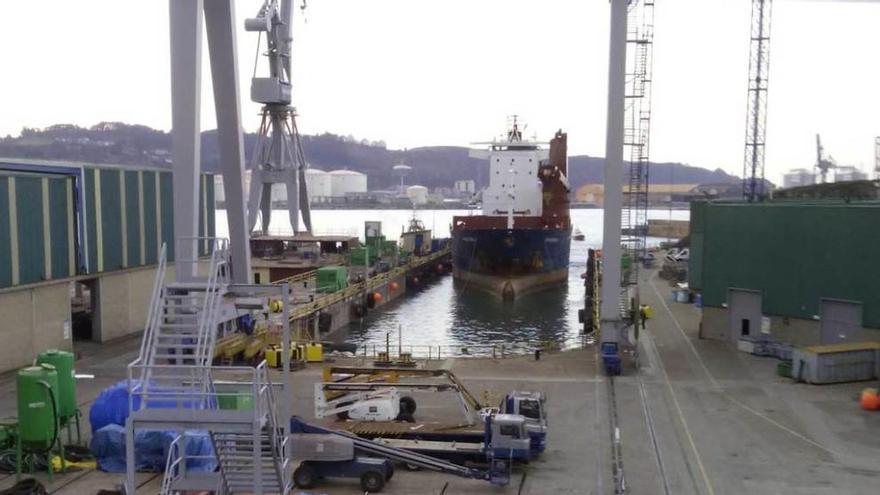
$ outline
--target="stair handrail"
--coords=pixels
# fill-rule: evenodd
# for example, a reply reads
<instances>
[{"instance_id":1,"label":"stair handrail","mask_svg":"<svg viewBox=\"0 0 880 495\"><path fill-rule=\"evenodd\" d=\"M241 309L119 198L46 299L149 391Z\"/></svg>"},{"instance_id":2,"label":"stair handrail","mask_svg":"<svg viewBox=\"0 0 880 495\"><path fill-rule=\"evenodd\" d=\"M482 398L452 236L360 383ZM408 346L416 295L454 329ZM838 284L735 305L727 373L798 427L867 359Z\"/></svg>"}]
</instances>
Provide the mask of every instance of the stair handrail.
<instances>
[{"instance_id":1,"label":"stair handrail","mask_svg":"<svg viewBox=\"0 0 880 495\"><path fill-rule=\"evenodd\" d=\"M181 455L181 440L183 435L177 435L169 445L163 479L160 492L160 495L173 495L173 490L174 482L180 478L181 464L184 460L184 456Z\"/></svg>"},{"instance_id":2,"label":"stair handrail","mask_svg":"<svg viewBox=\"0 0 880 495\"><path fill-rule=\"evenodd\" d=\"M218 260L216 267L212 269L216 274L215 284L220 283L225 285L229 283L229 270L228 239L222 238L218 239L214 239L214 243L212 255L213 260L215 252ZM205 366L210 366L213 359L213 352L216 344L217 334L216 328L217 326L216 316L220 307L221 299L216 286L212 292L212 301L211 312L213 321L210 323L208 337L208 341L206 347Z\"/></svg>"},{"instance_id":3,"label":"stair handrail","mask_svg":"<svg viewBox=\"0 0 880 495\"><path fill-rule=\"evenodd\" d=\"M288 443L289 435L278 435L278 421L275 406L274 389L268 369L267 361L263 360L255 369L257 389L261 396L259 401L255 400L255 403L265 401L264 405L265 411L260 410L257 414L265 414L267 421L266 427L279 485L283 494L289 493L287 480L291 478L288 474L289 466Z\"/></svg>"},{"instance_id":4,"label":"stair handrail","mask_svg":"<svg viewBox=\"0 0 880 495\"><path fill-rule=\"evenodd\" d=\"M213 348L216 338L217 312L219 308L219 290L222 284L226 283L226 277L220 277L221 269L225 272L226 264L226 248L225 239L212 239L213 244L212 249L205 294L202 304L199 321L198 336L196 344L196 358L198 366L210 366L213 355Z\"/></svg>"},{"instance_id":5,"label":"stair handrail","mask_svg":"<svg viewBox=\"0 0 880 495\"><path fill-rule=\"evenodd\" d=\"M149 357L149 353L153 347L154 342L160 320L161 304L165 288L165 277L167 266L167 247L165 243L162 243L159 256L154 283L143 336L138 356L129 366L135 365L148 362ZM143 367L140 374L141 385L147 378L147 370ZM129 382L129 390L133 386Z\"/></svg>"}]
</instances>

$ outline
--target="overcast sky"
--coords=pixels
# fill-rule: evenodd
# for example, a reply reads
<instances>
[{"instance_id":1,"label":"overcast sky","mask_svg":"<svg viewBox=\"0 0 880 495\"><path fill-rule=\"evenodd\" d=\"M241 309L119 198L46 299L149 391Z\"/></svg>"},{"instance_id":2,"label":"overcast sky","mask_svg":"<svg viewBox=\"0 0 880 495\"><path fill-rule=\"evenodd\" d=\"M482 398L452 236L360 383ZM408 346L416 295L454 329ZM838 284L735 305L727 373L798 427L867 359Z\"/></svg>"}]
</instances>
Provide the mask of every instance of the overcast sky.
<instances>
[{"instance_id":1,"label":"overcast sky","mask_svg":"<svg viewBox=\"0 0 880 495\"><path fill-rule=\"evenodd\" d=\"M464 145L500 134L509 114L518 113L528 124L528 133L547 139L557 127L568 131L571 154L604 155L609 2L600 0L310 0L303 16L298 9L295 23L294 96L303 133L331 132L387 142L392 149L425 145ZM18 134L21 128L71 123L87 126L106 119L170 128L167 0L3 0L0 9L0 134ZM815 161L815 133L820 132L828 151L841 164L853 164L868 170L873 165L873 138L880 134L880 63L880 2L867 0L852 2L778 0L774 2L768 126L767 177L777 182L785 169L812 166ZM750 0L656 0L656 21L652 160L677 161L741 174L745 125ZM244 129L255 130L258 106L247 100L257 35L239 30L238 39ZM203 129L215 126L208 74L204 71ZM235 0L239 24L258 10L261 0Z\"/></svg>"}]
</instances>

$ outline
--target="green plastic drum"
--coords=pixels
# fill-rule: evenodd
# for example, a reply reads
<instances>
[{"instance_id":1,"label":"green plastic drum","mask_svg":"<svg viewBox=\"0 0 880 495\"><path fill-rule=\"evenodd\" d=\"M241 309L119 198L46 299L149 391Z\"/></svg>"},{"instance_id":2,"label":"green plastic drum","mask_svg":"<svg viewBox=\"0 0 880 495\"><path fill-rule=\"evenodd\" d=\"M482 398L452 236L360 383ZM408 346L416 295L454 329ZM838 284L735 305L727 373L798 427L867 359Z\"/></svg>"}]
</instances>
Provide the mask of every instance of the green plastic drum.
<instances>
[{"instance_id":1,"label":"green plastic drum","mask_svg":"<svg viewBox=\"0 0 880 495\"><path fill-rule=\"evenodd\" d=\"M17 392L19 431L23 447L30 450L44 450L50 447L56 434L55 412L52 397L58 395L58 375L53 365L43 364L42 365L29 367L20 370L17 375ZM54 394L50 394L44 383L50 386Z\"/></svg>"},{"instance_id":2,"label":"green plastic drum","mask_svg":"<svg viewBox=\"0 0 880 495\"><path fill-rule=\"evenodd\" d=\"M49 364L55 367L58 375L58 385L59 393L57 398L58 404L58 413L59 417L65 420L74 416L77 408L76 395L76 385L74 373L74 355L70 352L59 350L48 350L40 353L37 358L37 364Z\"/></svg>"}]
</instances>

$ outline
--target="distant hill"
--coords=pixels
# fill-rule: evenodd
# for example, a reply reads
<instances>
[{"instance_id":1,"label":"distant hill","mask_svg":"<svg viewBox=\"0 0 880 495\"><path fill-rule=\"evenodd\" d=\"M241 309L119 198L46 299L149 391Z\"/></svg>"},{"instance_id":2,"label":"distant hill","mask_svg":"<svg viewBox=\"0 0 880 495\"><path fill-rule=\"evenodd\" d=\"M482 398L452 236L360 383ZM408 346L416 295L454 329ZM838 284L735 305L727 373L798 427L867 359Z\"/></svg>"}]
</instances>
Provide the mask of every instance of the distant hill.
<instances>
[{"instance_id":1,"label":"distant hill","mask_svg":"<svg viewBox=\"0 0 880 495\"><path fill-rule=\"evenodd\" d=\"M466 147L444 146L422 147L405 150L388 150L383 142L360 141L352 137L326 133L319 135L303 135L303 149L311 166L325 170L345 168L367 174L370 189L386 188L400 182L391 172L391 167L402 161L413 168L405 181L410 184L419 184L431 187L451 187L456 179L474 179L480 187L486 185L488 164L484 161L470 158ZM0 157L11 157L170 167L171 134L144 126L113 122L103 122L89 128L63 124L41 129L24 128L20 136L0 138ZM685 184L728 183L740 180L719 169L713 170L677 163L651 163L650 182ZM570 181L574 187L603 181L604 158L573 155L570 159ZM216 131L205 131L202 135L202 166L205 171L216 171L219 160ZM248 161L256 141L255 134L245 134L245 148Z\"/></svg>"}]
</instances>

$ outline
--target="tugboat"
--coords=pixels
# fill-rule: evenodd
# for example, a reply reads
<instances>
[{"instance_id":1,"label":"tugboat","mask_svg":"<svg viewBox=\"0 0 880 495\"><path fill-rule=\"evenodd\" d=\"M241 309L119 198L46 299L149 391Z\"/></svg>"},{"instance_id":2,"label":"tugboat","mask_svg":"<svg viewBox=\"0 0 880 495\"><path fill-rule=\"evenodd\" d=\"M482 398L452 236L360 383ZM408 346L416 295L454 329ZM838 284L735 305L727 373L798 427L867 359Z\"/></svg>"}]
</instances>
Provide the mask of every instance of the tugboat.
<instances>
[{"instance_id":1,"label":"tugboat","mask_svg":"<svg viewBox=\"0 0 880 495\"><path fill-rule=\"evenodd\" d=\"M533 290L563 283L567 280L572 227L569 214L569 183L567 177L567 135L559 130L550 143L549 152L539 142L524 140L515 116L512 127L507 133L506 139L489 142L488 150L472 150L470 156L489 160L490 184L482 193L482 215L453 217L453 277L458 281L486 289L509 301Z\"/></svg>"},{"instance_id":2,"label":"tugboat","mask_svg":"<svg viewBox=\"0 0 880 495\"><path fill-rule=\"evenodd\" d=\"M585 239L585 235L579 228L575 227L573 235L573 239L579 241L584 241Z\"/></svg>"}]
</instances>

